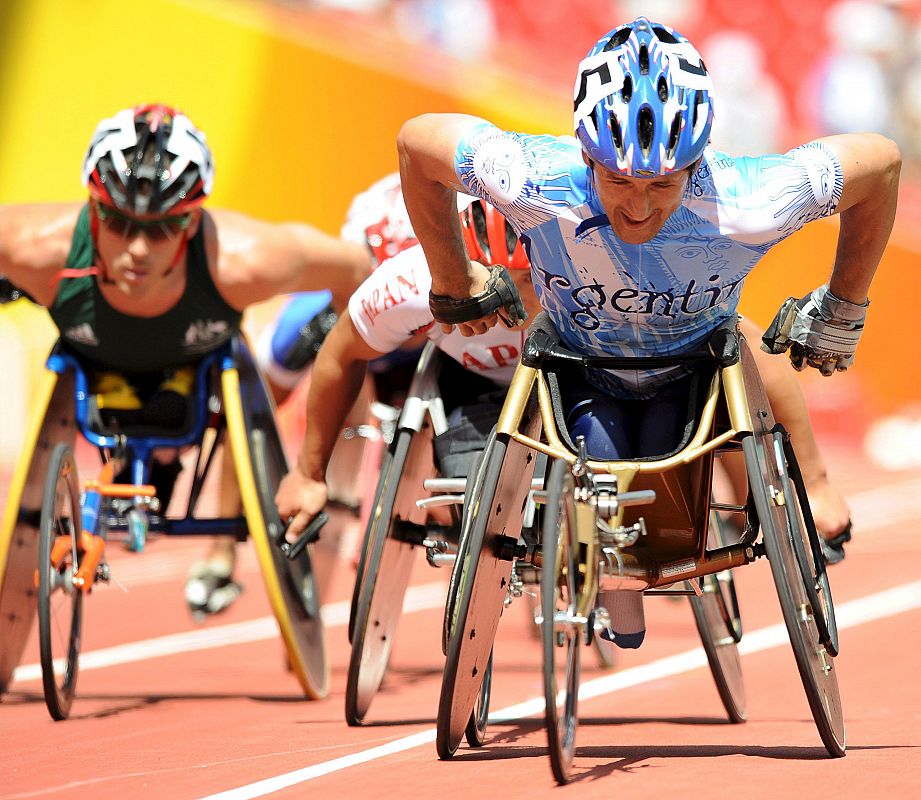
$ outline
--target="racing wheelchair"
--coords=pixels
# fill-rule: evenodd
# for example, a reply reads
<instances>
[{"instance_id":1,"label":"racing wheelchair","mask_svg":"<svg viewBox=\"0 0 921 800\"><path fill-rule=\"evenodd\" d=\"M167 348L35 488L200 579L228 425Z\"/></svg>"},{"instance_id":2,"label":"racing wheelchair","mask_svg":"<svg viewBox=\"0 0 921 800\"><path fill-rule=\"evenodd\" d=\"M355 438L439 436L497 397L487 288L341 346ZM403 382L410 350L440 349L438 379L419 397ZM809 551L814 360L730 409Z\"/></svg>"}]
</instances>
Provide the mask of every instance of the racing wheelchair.
<instances>
[{"instance_id":1,"label":"racing wheelchair","mask_svg":"<svg viewBox=\"0 0 921 800\"><path fill-rule=\"evenodd\" d=\"M541 624L546 722L551 768L558 783L569 782L575 749L581 648L593 634L598 590L632 590L656 593L681 584L699 593L695 614L713 673L731 720L731 699L740 697L741 679L735 642L741 634L726 571L767 556L797 665L819 735L832 757L845 755L845 735L834 659L839 651L833 604L815 527L791 442L775 420L750 351L734 324L716 332L702 352L675 358L632 359L582 356L564 349L546 315L540 315L529 331L521 360L467 501L445 620L448 649L438 711L436 745L440 758L450 758L458 746L488 662L498 622L519 563L541 566ZM684 437L673 452L629 461L592 460L583 440L571 441L564 422L560 398L560 375L573 368L645 369L693 363L700 387L699 402L692 404ZM710 500L713 458L729 450L742 450L749 479L749 495L744 505L716 504ZM529 495L543 510L539 544L520 541L517 531ZM713 511L735 515L742 533L737 543L721 542ZM538 453L552 459L544 490L528 493L529 479Z\"/></svg>"},{"instance_id":2,"label":"racing wheelchair","mask_svg":"<svg viewBox=\"0 0 921 800\"><path fill-rule=\"evenodd\" d=\"M252 537L274 615L279 625L290 664L307 698L316 699L327 695L329 676L316 583L308 547L291 559L283 552L283 528L274 503L276 486L287 471L286 457L275 426L274 406L242 333L198 362L195 390L188 399L184 424L177 428L102 424L84 365L59 342L51 351L11 485L0 534L0 694L6 690L20 660L37 611L44 697L51 716L60 721L68 716L76 689L84 600L97 583L110 581L110 568L105 559L106 543L122 539L140 550L147 535L226 535L241 541ZM154 485L148 485L156 448L182 448L196 446L195 464L184 514L172 518L160 513ZM244 515L204 518L195 514L205 480L217 462L214 457L225 440L229 442ZM73 448L78 433L99 450L103 462L99 477L80 486Z\"/></svg>"}]
</instances>

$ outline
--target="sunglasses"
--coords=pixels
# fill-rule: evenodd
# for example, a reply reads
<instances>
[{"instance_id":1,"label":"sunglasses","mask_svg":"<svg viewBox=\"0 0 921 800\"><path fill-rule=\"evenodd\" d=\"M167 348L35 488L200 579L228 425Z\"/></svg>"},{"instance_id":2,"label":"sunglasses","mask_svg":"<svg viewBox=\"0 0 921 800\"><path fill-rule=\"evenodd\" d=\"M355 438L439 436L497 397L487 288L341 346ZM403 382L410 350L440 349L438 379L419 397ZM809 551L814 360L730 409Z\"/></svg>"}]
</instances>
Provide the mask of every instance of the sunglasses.
<instances>
[{"instance_id":1,"label":"sunglasses","mask_svg":"<svg viewBox=\"0 0 921 800\"><path fill-rule=\"evenodd\" d=\"M108 231L126 239L132 239L138 232L151 241L161 241L175 239L189 226L192 216L191 212L179 215L161 217L149 220L141 220L124 214L111 207L96 202L95 207L98 218Z\"/></svg>"}]
</instances>

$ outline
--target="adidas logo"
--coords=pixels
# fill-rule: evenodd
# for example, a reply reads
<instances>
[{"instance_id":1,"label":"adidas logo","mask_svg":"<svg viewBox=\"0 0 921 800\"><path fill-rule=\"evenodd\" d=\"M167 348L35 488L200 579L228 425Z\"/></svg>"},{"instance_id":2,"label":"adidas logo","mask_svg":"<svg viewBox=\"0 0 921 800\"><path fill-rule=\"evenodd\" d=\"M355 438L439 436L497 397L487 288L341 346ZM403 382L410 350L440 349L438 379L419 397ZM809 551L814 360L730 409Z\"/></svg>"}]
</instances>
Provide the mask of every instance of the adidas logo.
<instances>
[{"instance_id":1,"label":"adidas logo","mask_svg":"<svg viewBox=\"0 0 921 800\"><path fill-rule=\"evenodd\" d=\"M99 342L92 328L89 323L83 323L66 330L64 333L65 338L80 344L92 346L98 346Z\"/></svg>"}]
</instances>

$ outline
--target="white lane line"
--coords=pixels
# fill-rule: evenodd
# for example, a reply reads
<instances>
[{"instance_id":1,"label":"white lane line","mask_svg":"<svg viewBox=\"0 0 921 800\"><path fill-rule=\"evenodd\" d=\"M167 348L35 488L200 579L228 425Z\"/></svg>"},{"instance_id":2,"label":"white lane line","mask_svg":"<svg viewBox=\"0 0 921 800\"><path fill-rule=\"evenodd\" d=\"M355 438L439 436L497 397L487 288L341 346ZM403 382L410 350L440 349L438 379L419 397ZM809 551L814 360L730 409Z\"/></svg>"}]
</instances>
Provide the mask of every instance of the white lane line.
<instances>
[{"instance_id":1,"label":"white lane line","mask_svg":"<svg viewBox=\"0 0 921 800\"><path fill-rule=\"evenodd\" d=\"M273 616L266 616L253 620L164 636L80 654L79 672L177 654L277 638L278 628ZM443 607L446 590L445 583L437 582L408 588L404 601L403 614ZM347 624L350 611L350 602L344 601L322 606L323 626L335 627ZM14 681L35 681L41 679L41 664L31 664L18 667L13 674Z\"/></svg>"},{"instance_id":2,"label":"white lane line","mask_svg":"<svg viewBox=\"0 0 921 800\"><path fill-rule=\"evenodd\" d=\"M386 744L208 796L199 800L248 800L265 796L328 774L419 747L435 741L435 729L429 729ZM687 672L706 665L706 658L701 647L583 683L580 687L579 698L585 700L613 693L630 687ZM839 631L901 613L921 608L921 580L844 603L835 609ZM749 654L774 648L788 643L786 628L781 624L746 633L740 648L742 653ZM490 722L498 722L541 714L545 708L543 698L534 698L490 714Z\"/></svg>"}]
</instances>

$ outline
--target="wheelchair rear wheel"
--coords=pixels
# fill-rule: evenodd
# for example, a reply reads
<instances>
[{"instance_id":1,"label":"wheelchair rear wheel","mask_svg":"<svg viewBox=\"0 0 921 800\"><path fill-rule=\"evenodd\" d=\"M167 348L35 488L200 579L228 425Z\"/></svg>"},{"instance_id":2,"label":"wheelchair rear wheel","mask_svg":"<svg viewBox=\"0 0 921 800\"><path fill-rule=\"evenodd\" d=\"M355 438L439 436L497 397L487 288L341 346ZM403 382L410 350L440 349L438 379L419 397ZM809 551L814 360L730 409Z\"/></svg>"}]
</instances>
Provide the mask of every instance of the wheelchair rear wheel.
<instances>
[{"instance_id":1,"label":"wheelchair rear wheel","mask_svg":"<svg viewBox=\"0 0 921 800\"><path fill-rule=\"evenodd\" d=\"M566 461L556 461L551 469L542 533L541 609L542 617L543 674L545 701L545 716L551 767L557 783L568 784L575 750L575 740L578 721L578 698L581 644L585 641L587 621L579 619L578 601L583 588L579 539L577 529L572 477Z\"/></svg>"},{"instance_id":2,"label":"wheelchair rear wheel","mask_svg":"<svg viewBox=\"0 0 921 800\"><path fill-rule=\"evenodd\" d=\"M427 433L404 429L398 433L391 448L385 471L381 475L378 500L369 522L363 549L364 557L363 566L356 585L358 600L352 622L351 650L346 689L346 720L349 725L360 725L385 676L396 630L402 611L402 605L412 570L414 546L400 539L398 528L400 523L419 513L414 504L415 499L423 496L423 481L431 471L433 462Z\"/></svg>"},{"instance_id":3,"label":"wheelchair rear wheel","mask_svg":"<svg viewBox=\"0 0 921 800\"><path fill-rule=\"evenodd\" d=\"M783 432L775 431L757 438L748 436L743 443L750 474L762 479L751 481L756 508L762 528L763 540L798 669L819 734L830 755L837 757L845 755L845 730L833 653L824 639L826 630L834 628L832 599L819 578L821 560L814 561L809 570L804 570L797 552L813 553L811 537L807 530L804 507L808 507L804 492L791 489Z\"/></svg>"},{"instance_id":4,"label":"wheelchair rear wheel","mask_svg":"<svg viewBox=\"0 0 921 800\"><path fill-rule=\"evenodd\" d=\"M284 530L274 499L279 482L289 469L274 419L274 406L244 339L234 341L235 368L224 368L221 380L224 407L240 492L250 537L253 541L268 596L286 648L289 662L306 696L312 700L327 696L329 684L329 671L325 648L319 596L309 546L292 561L285 556L277 544Z\"/></svg>"},{"instance_id":5,"label":"wheelchair rear wheel","mask_svg":"<svg viewBox=\"0 0 921 800\"><path fill-rule=\"evenodd\" d=\"M508 552L517 543L522 515L530 484L535 455L529 449L510 441L508 436L492 433L469 500L465 505L460 543L446 607L447 654L437 720L436 748L441 759L452 757L464 735L478 700L489 665L494 639L507 594L512 565L512 555Z\"/></svg>"},{"instance_id":6,"label":"wheelchair rear wheel","mask_svg":"<svg viewBox=\"0 0 921 800\"><path fill-rule=\"evenodd\" d=\"M39 640L44 696L48 711L55 720L64 720L68 716L75 693L82 628L83 591L73 583L82 558L80 543L81 521L80 493L76 465L71 447L64 442L54 447L45 481L39 532L38 591Z\"/></svg>"},{"instance_id":7,"label":"wheelchair rear wheel","mask_svg":"<svg viewBox=\"0 0 921 800\"><path fill-rule=\"evenodd\" d=\"M485 739L488 722L488 716L491 693L493 662L493 656L491 652L479 694L465 730L465 739L470 747L482 747L485 743Z\"/></svg>"},{"instance_id":8,"label":"wheelchair rear wheel","mask_svg":"<svg viewBox=\"0 0 921 800\"><path fill-rule=\"evenodd\" d=\"M731 570L721 572L703 577L702 596L691 595L690 601L695 621L717 690L730 721L736 723L744 722L747 718L744 686L737 644L741 637L741 624ZM719 515L711 511L708 535L708 548L713 549L721 547L725 544Z\"/></svg>"}]
</instances>

